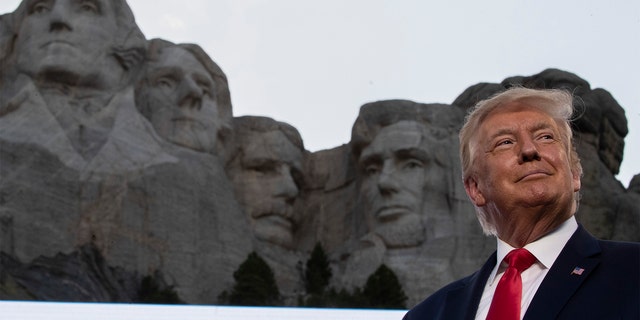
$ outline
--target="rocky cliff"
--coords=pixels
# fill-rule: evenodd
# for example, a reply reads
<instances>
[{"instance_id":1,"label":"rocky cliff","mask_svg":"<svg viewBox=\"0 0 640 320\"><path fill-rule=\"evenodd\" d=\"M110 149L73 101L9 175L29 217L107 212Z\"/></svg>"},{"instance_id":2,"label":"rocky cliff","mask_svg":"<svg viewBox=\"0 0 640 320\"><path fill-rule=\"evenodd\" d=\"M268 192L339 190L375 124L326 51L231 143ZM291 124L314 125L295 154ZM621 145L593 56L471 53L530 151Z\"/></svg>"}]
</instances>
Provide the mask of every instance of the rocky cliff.
<instances>
[{"instance_id":1,"label":"rocky cliff","mask_svg":"<svg viewBox=\"0 0 640 320\"><path fill-rule=\"evenodd\" d=\"M483 235L462 186L457 135L467 109L480 100L509 87L564 88L575 94L575 140L583 164L582 199L576 218L599 238L640 241L640 176L636 176L627 190L615 177L623 157L624 138L628 131L624 110L606 90L591 87L586 80L563 70L549 69L535 75L510 77L499 83L481 83L466 89L452 104L419 103L400 99L363 104L353 126L351 140L333 149L309 153L294 126L265 117L233 117L227 80L223 71L198 45L144 39L125 0L116 0L98 12L79 11L54 4L34 11L26 1L14 12L0 16L0 274L0 298L75 301L139 301L144 277L154 277L162 288L172 288L184 303L217 304L219 295L233 286L233 272L251 252L255 251L272 267L285 304L293 306L304 293L303 266L315 244L320 243L328 254L333 275L330 285L341 290L360 287L383 262L397 275L412 305L443 285L476 269L494 248L495 240ZM411 149L412 175L374 182L373 174L381 169L379 152ZM407 212L397 219L381 218L374 213L391 206L401 207ZM107 32L95 32L95 24Z\"/></svg>"}]
</instances>

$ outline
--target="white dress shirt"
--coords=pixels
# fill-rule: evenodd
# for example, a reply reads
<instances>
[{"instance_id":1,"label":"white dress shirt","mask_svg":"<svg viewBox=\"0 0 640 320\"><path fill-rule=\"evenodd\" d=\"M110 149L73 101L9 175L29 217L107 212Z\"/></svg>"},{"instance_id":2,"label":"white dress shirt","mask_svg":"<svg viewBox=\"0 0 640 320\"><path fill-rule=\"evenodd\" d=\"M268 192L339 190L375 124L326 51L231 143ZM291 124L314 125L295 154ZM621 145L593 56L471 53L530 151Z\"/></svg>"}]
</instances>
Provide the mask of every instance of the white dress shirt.
<instances>
[{"instance_id":1,"label":"white dress shirt","mask_svg":"<svg viewBox=\"0 0 640 320\"><path fill-rule=\"evenodd\" d=\"M537 260L532 266L521 273L522 285L521 318L525 315L527 309L544 278L564 247L567 242L577 229L578 225L574 216L572 216L553 231L541 238L523 247L533 254ZM497 238L497 261L501 262L496 264L486 283L475 318L477 320L486 319L497 284L500 279L506 270L507 266L503 259L511 250L515 249L505 242Z\"/></svg>"}]
</instances>

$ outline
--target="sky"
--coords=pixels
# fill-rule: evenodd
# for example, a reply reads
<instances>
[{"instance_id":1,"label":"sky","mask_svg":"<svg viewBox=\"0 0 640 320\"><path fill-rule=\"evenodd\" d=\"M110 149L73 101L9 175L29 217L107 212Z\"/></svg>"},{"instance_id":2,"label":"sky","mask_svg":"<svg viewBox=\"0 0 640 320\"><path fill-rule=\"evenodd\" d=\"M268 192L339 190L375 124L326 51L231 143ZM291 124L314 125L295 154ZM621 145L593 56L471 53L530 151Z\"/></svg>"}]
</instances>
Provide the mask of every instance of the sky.
<instances>
[{"instance_id":1,"label":"sky","mask_svg":"<svg viewBox=\"0 0 640 320\"><path fill-rule=\"evenodd\" d=\"M147 38L162 38L175 43L198 43L220 66L228 77L235 116L250 115L267 116L290 124L298 129L308 150L315 151L337 147L349 141L352 126L362 105L368 102L389 99L406 99L424 103L450 103L468 87L481 82L499 82L510 76L536 74L548 68L557 68L574 73L589 82L592 88L603 88L610 92L625 110L629 128L619 179L626 187L634 174L640 174L640 7L640 0L603 1L587 0L463 0L441 1L407 0L334 0L312 1L288 0L128 0L138 24ZM0 13L13 12L20 0L0 0Z\"/></svg>"}]
</instances>

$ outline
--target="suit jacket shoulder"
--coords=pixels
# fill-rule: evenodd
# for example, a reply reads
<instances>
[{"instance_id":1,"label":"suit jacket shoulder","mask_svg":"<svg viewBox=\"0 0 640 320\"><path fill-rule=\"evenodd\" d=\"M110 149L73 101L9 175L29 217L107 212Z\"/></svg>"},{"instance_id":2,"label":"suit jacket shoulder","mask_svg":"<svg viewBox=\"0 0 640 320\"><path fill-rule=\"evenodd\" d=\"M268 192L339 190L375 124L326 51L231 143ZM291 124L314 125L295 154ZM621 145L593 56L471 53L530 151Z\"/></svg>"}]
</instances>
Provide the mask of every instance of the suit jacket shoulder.
<instances>
[{"instance_id":1,"label":"suit jacket shoulder","mask_svg":"<svg viewBox=\"0 0 640 320\"><path fill-rule=\"evenodd\" d=\"M580 226L565 246L546 276L533 299L523 319L640 319L640 243L629 243L598 240L587 232L584 227Z\"/></svg>"}]
</instances>

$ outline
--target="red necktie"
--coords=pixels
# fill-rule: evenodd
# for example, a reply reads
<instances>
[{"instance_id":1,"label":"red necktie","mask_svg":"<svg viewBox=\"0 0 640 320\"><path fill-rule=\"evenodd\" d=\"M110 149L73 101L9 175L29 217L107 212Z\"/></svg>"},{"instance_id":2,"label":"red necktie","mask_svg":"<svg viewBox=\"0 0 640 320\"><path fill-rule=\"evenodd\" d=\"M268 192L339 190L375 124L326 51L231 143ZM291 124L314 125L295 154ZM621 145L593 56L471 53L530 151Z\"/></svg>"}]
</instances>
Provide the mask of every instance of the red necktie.
<instances>
[{"instance_id":1,"label":"red necktie","mask_svg":"<svg viewBox=\"0 0 640 320\"><path fill-rule=\"evenodd\" d=\"M530 252L523 248L513 250L506 255L504 261L508 263L508 267L497 285L488 313L487 320L520 320L522 292L522 282L520 273L530 267L537 260Z\"/></svg>"}]
</instances>

